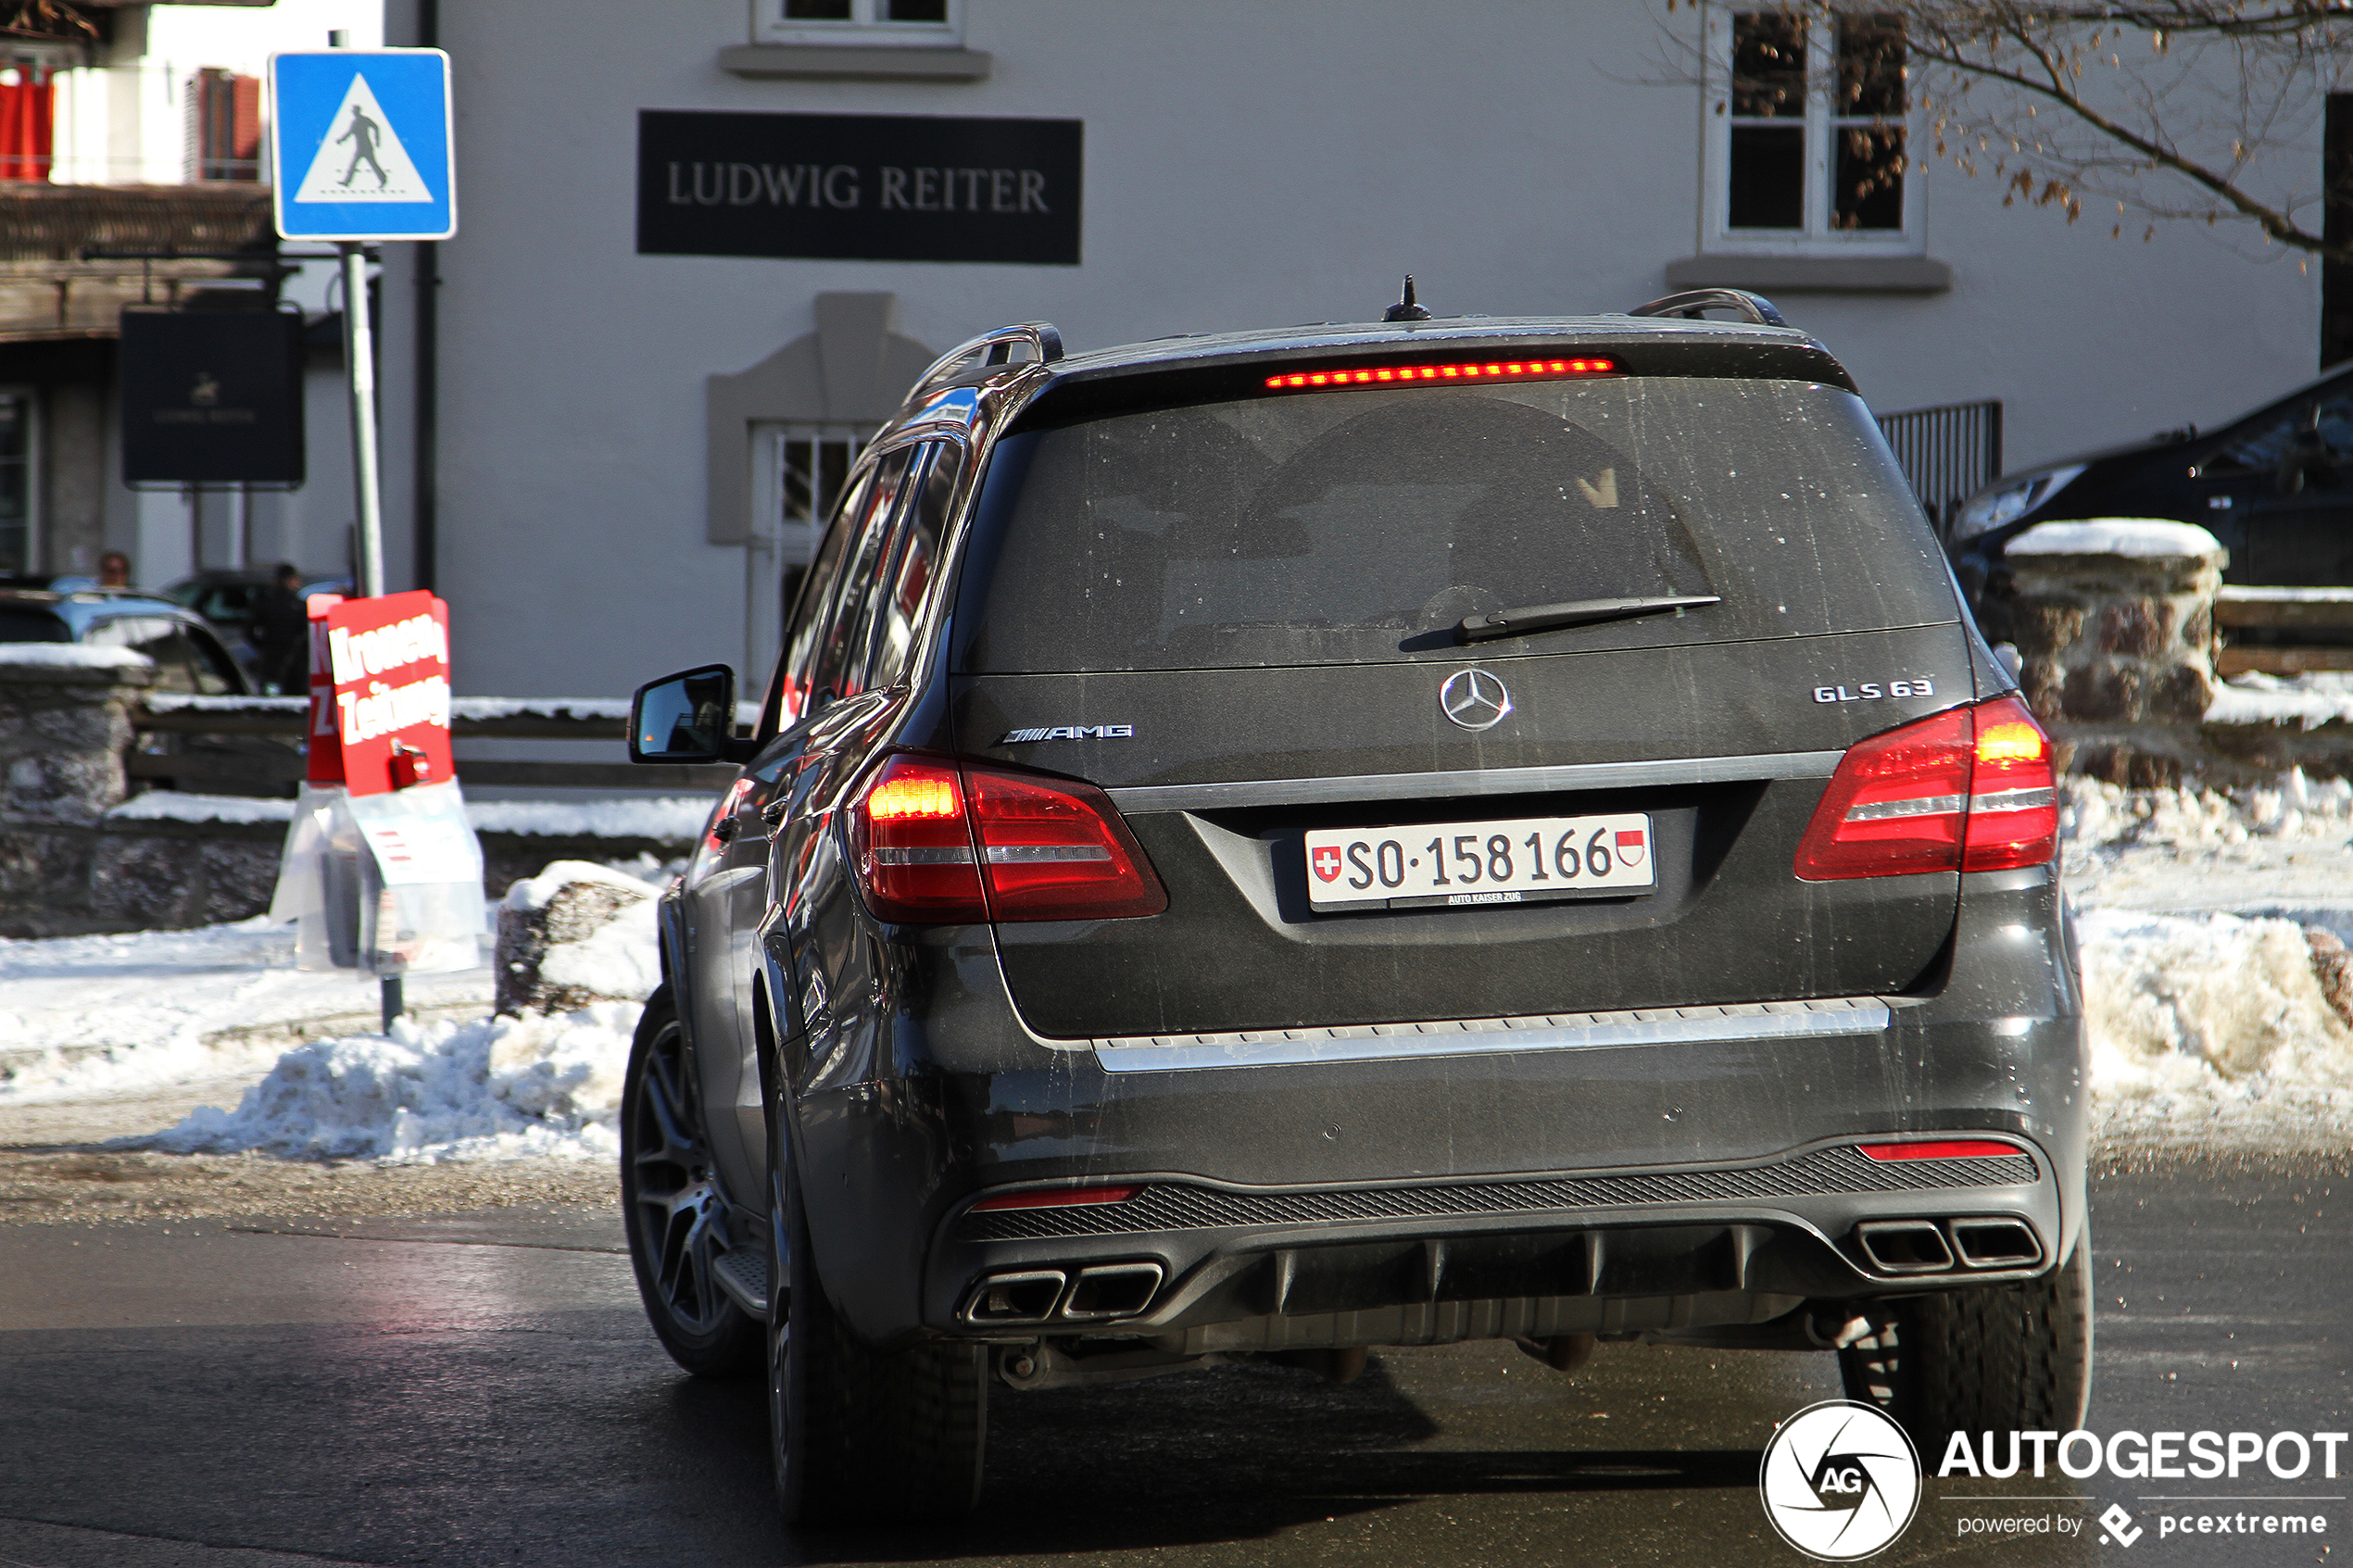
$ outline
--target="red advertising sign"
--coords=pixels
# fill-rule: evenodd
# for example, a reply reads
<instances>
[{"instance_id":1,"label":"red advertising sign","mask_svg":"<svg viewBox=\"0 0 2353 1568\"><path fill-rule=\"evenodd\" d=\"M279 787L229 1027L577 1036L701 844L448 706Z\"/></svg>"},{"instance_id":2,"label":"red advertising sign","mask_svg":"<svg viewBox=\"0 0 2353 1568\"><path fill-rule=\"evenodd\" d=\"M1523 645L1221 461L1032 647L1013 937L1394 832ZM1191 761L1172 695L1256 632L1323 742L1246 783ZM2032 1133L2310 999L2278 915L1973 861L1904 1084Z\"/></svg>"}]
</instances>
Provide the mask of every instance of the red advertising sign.
<instances>
[{"instance_id":1,"label":"red advertising sign","mask_svg":"<svg viewBox=\"0 0 2353 1568\"><path fill-rule=\"evenodd\" d=\"M324 619L325 671L331 678L332 719L344 782L354 797L381 794L415 784L445 783L454 777L449 729L450 699L447 605L426 590L346 601L330 608Z\"/></svg>"},{"instance_id":2,"label":"red advertising sign","mask_svg":"<svg viewBox=\"0 0 2353 1568\"><path fill-rule=\"evenodd\" d=\"M308 597L309 648L308 661L310 710L307 746L307 782L313 784L334 785L344 782L343 762L337 728L334 722L333 680L329 660L327 617L332 609L345 602L341 595L313 594Z\"/></svg>"}]
</instances>

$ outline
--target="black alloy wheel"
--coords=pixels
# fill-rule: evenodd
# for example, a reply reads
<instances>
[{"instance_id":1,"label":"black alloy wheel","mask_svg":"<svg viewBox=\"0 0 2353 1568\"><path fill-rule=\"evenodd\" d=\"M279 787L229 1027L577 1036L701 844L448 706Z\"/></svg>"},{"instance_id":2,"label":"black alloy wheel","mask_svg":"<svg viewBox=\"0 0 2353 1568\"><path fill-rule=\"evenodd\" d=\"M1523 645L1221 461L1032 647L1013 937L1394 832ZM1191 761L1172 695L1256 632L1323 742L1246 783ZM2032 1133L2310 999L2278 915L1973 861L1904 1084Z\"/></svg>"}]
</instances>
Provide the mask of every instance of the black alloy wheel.
<instances>
[{"instance_id":1,"label":"black alloy wheel","mask_svg":"<svg viewBox=\"0 0 2353 1568\"><path fill-rule=\"evenodd\" d=\"M735 1248L726 1198L707 1140L694 1065L671 987L664 985L650 998L638 1024L624 1082L621 1116L623 1207L634 1273L651 1325L670 1355L689 1373L705 1376L742 1375L760 1364L760 1324L727 1295L717 1276L722 1259Z\"/></svg>"}]
</instances>

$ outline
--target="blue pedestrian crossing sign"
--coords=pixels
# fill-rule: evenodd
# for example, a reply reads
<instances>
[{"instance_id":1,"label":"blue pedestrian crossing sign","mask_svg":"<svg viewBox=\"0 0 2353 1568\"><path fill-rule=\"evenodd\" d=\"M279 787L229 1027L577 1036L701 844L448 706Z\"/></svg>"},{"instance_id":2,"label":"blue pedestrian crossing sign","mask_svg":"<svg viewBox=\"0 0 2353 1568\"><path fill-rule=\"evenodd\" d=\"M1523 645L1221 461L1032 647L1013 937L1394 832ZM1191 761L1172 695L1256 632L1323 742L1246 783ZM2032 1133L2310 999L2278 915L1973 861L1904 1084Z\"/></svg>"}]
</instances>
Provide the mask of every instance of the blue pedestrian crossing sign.
<instances>
[{"instance_id":1,"label":"blue pedestrian crossing sign","mask_svg":"<svg viewBox=\"0 0 2353 1568\"><path fill-rule=\"evenodd\" d=\"M273 115L273 176L277 232L283 238L341 241L441 240L453 236L457 229L448 55L437 49L338 50L275 55L270 62Z\"/></svg>"}]
</instances>

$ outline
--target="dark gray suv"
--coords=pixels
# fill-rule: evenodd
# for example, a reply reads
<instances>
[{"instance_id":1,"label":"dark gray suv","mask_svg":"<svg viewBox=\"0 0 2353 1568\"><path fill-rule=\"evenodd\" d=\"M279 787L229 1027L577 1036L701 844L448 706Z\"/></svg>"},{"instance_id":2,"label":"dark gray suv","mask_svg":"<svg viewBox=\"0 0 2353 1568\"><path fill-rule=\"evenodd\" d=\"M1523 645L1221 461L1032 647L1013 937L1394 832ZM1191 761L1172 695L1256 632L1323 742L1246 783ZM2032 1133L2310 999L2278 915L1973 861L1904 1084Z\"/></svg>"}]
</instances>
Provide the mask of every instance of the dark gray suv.
<instances>
[{"instance_id":1,"label":"dark gray suv","mask_svg":"<svg viewBox=\"0 0 2353 1568\"><path fill-rule=\"evenodd\" d=\"M666 984L646 1009L626 1086L622 1180L638 1282L660 1338L695 1374L766 1370L782 1504L792 1519L956 1513L976 1498L988 1397L1259 1357L1351 1376L1367 1348L1504 1337L1565 1371L1612 1340L1836 1353L1851 1394L1891 1410L1931 1455L1953 1429L2070 1428L2083 1409L2089 1361L2085 1081L2078 986L2057 877L2051 747L1964 613L1937 545L1844 369L1755 296L1705 290L1619 316L1413 320L1177 339L1074 357L1040 324L987 333L941 358L860 459L802 592L754 734L736 734L732 672L707 666L643 687L631 725L635 758L743 764L661 913Z\"/></svg>"}]
</instances>

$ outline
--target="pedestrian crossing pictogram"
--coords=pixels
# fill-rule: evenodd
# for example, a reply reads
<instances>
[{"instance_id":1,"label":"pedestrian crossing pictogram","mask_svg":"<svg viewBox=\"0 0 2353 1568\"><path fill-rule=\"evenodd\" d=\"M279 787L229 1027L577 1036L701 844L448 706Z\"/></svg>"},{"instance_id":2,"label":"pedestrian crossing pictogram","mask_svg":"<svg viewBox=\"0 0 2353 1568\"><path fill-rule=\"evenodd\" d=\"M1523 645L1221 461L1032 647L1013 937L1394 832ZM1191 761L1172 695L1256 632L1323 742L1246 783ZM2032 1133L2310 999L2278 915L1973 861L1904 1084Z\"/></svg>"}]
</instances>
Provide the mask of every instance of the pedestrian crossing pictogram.
<instances>
[{"instance_id":1,"label":"pedestrian crossing pictogram","mask_svg":"<svg viewBox=\"0 0 2353 1568\"><path fill-rule=\"evenodd\" d=\"M294 199L303 202L432 202L434 194L410 157L363 75L355 71Z\"/></svg>"}]
</instances>

